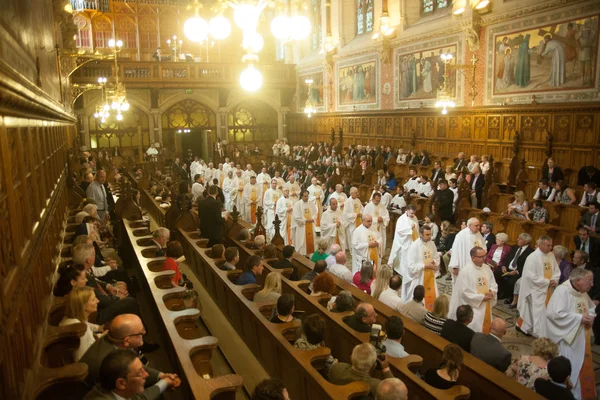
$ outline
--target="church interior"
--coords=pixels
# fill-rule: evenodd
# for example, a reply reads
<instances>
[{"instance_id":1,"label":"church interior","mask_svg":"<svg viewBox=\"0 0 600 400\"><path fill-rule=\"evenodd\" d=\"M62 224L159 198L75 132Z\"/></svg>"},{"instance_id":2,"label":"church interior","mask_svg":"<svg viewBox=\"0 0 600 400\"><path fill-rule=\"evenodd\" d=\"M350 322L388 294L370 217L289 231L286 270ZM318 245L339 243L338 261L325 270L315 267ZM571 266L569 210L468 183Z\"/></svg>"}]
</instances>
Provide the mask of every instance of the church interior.
<instances>
[{"instance_id":1,"label":"church interior","mask_svg":"<svg viewBox=\"0 0 600 400\"><path fill-rule=\"evenodd\" d=\"M600 30L600 1L589 0L3 0L0 23L0 399L258 399L596 399L600 379L600 317L595 318L600 299Z\"/></svg>"}]
</instances>

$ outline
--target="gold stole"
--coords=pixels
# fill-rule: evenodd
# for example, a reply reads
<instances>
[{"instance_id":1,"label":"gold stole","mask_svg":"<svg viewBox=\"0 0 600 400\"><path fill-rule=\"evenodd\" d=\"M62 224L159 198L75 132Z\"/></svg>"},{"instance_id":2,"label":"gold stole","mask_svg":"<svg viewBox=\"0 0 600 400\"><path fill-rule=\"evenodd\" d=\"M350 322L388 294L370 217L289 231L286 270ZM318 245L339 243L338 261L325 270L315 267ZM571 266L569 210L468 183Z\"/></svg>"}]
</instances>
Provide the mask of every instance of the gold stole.
<instances>
[{"instance_id":1,"label":"gold stole","mask_svg":"<svg viewBox=\"0 0 600 400\"><path fill-rule=\"evenodd\" d=\"M434 302L436 298L435 284L435 280L434 271L430 269L424 269L424 278L423 285L425 289L425 295L424 299L425 307L430 311L434 310L433 309ZM430 250L426 246L423 242L424 249L423 254L423 264L428 264L433 258Z\"/></svg>"},{"instance_id":2,"label":"gold stole","mask_svg":"<svg viewBox=\"0 0 600 400\"><path fill-rule=\"evenodd\" d=\"M378 232L381 232L381 227L379 223L378 219L380 216L380 212L376 209L374 218L377 220L377 228Z\"/></svg>"},{"instance_id":3,"label":"gold stole","mask_svg":"<svg viewBox=\"0 0 600 400\"><path fill-rule=\"evenodd\" d=\"M322 208L320 197L321 192L317 190L316 195L316 203L317 209L316 226L319 227L320 227L321 212Z\"/></svg>"},{"instance_id":4,"label":"gold stole","mask_svg":"<svg viewBox=\"0 0 600 400\"><path fill-rule=\"evenodd\" d=\"M341 245L339 237L339 227L336 226L335 228L336 232L335 242L336 244ZM336 218L334 215L333 220L333 224L336 225L339 220L339 218Z\"/></svg>"},{"instance_id":5,"label":"gold stole","mask_svg":"<svg viewBox=\"0 0 600 400\"><path fill-rule=\"evenodd\" d=\"M256 202L257 198L256 188L252 186L251 191L251 202L255 204L251 204L250 217L251 215L251 223L254 224L256 223L256 214L257 206Z\"/></svg>"},{"instance_id":6,"label":"gold stole","mask_svg":"<svg viewBox=\"0 0 600 400\"><path fill-rule=\"evenodd\" d=\"M596 399L596 395L595 378L591 347L591 330L582 327L585 331L586 342L585 347L585 353L582 367L580 371L579 379L581 388L581 399ZM588 311L586 302L583 300L578 300L575 306L576 312L583 315L587 315Z\"/></svg>"},{"instance_id":7,"label":"gold stole","mask_svg":"<svg viewBox=\"0 0 600 400\"><path fill-rule=\"evenodd\" d=\"M278 200L280 197L278 192L274 192L273 197L272 195L273 205L273 209L274 213L276 211L276 207Z\"/></svg>"},{"instance_id":8,"label":"gold stole","mask_svg":"<svg viewBox=\"0 0 600 400\"><path fill-rule=\"evenodd\" d=\"M291 213L287 211L288 202L291 200L287 199L286 200L286 233L289 245L293 245L292 244L291 225L292 219Z\"/></svg>"},{"instance_id":9,"label":"gold stole","mask_svg":"<svg viewBox=\"0 0 600 400\"><path fill-rule=\"evenodd\" d=\"M294 202L297 202L298 200L298 194L296 193L295 186L293 185L291 185L291 193L290 195L293 199L294 197Z\"/></svg>"},{"instance_id":10,"label":"gold stole","mask_svg":"<svg viewBox=\"0 0 600 400\"><path fill-rule=\"evenodd\" d=\"M489 292L489 283L487 277L483 276L483 270L477 271L478 275L477 280L477 293L485 295ZM491 308L490 299L484 303L486 303L486 309L482 328L482 332L486 334L490 333L491 317Z\"/></svg>"},{"instance_id":11,"label":"gold stole","mask_svg":"<svg viewBox=\"0 0 600 400\"><path fill-rule=\"evenodd\" d=\"M224 173L220 173L219 186L222 190L223 186L224 178Z\"/></svg>"},{"instance_id":12,"label":"gold stole","mask_svg":"<svg viewBox=\"0 0 600 400\"><path fill-rule=\"evenodd\" d=\"M412 240L413 242L417 240L419 237L418 231L415 223L414 225L413 223L412 228Z\"/></svg>"},{"instance_id":13,"label":"gold stole","mask_svg":"<svg viewBox=\"0 0 600 400\"><path fill-rule=\"evenodd\" d=\"M360 204L356 202L353 200L354 211L357 215L355 223L355 228L360 226L362 223L362 216L360 213Z\"/></svg>"},{"instance_id":14,"label":"gold stole","mask_svg":"<svg viewBox=\"0 0 600 400\"><path fill-rule=\"evenodd\" d=\"M377 271L378 263L378 252L379 248L378 246L376 247L370 247L369 250L369 258L373 263L375 273ZM368 242L375 241L376 241L376 238L374 234L369 232L368 235Z\"/></svg>"},{"instance_id":15,"label":"gold stole","mask_svg":"<svg viewBox=\"0 0 600 400\"><path fill-rule=\"evenodd\" d=\"M312 254L314 251L314 239L313 222L305 222L305 234L306 250L306 254ZM309 206L304 209L304 215L305 221L313 218Z\"/></svg>"},{"instance_id":16,"label":"gold stole","mask_svg":"<svg viewBox=\"0 0 600 400\"><path fill-rule=\"evenodd\" d=\"M268 188L268 186L267 182L263 182L263 186L262 197L263 205L264 203L264 196Z\"/></svg>"},{"instance_id":17,"label":"gold stole","mask_svg":"<svg viewBox=\"0 0 600 400\"><path fill-rule=\"evenodd\" d=\"M239 195L241 198L242 194L242 193L244 189L244 184L245 186L243 179L238 181L238 192L240 192Z\"/></svg>"},{"instance_id":18,"label":"gold stole","mask_svg":"<svg viewBox=\"0 0 600 400\"><path fill-rule=\"evenodd\" d=\"M548 256L544 256L543 267L543 274L545 279L551 280L552 278L552 265L550 261L548 260ZM548 288L547 295L545 301L545 302L546 307L553 293L555 288L549 286Z\"/></svg>"}]
</instances>

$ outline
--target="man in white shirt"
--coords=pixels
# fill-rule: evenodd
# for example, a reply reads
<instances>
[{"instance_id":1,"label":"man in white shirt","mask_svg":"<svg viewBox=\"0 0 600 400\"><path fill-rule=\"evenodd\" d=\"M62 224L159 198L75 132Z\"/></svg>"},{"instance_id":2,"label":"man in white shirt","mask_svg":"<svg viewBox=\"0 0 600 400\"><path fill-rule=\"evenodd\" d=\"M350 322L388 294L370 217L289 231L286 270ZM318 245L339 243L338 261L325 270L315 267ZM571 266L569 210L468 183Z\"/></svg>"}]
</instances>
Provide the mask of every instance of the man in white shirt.
<instances>
[{"instance_id":1,"label":"man in white shirt","mask_svg":"<svg viewBox=\"0 0 600 400\"><path fill-rule=\"evenodd\" d=\"M200 162L198 160L198 156L195 156L194 159L190 165L190 173L192 177L194 177L198 174L203 175L204 173L205 172L201 170Z\"/></svg>"},{"instance_id":2,"label":"man in white shirt","mask_svg":"<svg viewBox=\"0 0 600 400\"><path fill-rule=\"evenodd\" d=\"M344 252L341 251L336 254L335 259L335 263L327 270L338 277L345 280L350 283L352 283L352 279L353 277L351 272L346 265L347 260L346 255Z\"/></svg>"},{"instance_id":3,"label":"man in white shirt","mask_svg":"<svg viewBox=\"0 0 600 400\"><path fill-rule=\"evenodd\" d=\"M401 341L404 331L404 325L401 318L397 316L391 316L387 321L385 329L386 334L388 338L382 343L386 348L386 354L393 357L400 358L405 357L409 355L405 350L403 344L402 346Z\"/></svg>"},{"instance_id":4,"label":"man in white shirt","mask_svg":"<svg viewBox=\"0 0 600 400\"><path fill-rule=\"evenodd\" d=\"M205 190L205 189L201 182L203 177L199 174L195 174L194 177L194 182L191 189L192 197L192 202L196 202L198 199L202 197Z\"/></svg>"},{"instance_id":5,"label":"man in white shirt","mask_svg":"<svg viewBox=\"0 0 600 400\"><path fill-rule=\"evenodd\" d=\"M353 239L353 234L354 230L362 224L362 219L363 209L364 209L360 200L358 197L359 192L356 187L352 187L350 190L351 197L346 200L344 204L343 214L344 216L344 224L346 231L346 238L350 243ZM351 242L348 247L351 251L351 255L353 250Z\"/></svg>"},{"instance_id":6,"label":"man in white shirt","mask_svg":"<svg viewBox=\"0 0 600 400\"><path fill-rule=\"evenodd\" d=\"M363 261L368 261L372 262L374 266L379 266L381 258L380 250L382 243L381 235L376 230L371 229L373 220L372 216L369 214L363 214L362 220L362 224L358 227L354 229L352 239L352 273L354 274L360 270Z\"/></svg>"},{"instance_id":7,"label":"man in white shirt","mask_svg":"<svg viewBox=\"0 0 600 400\"><path fill-rule=\"evenodd\" d=\"M584 184L584 192L580 201L579 206L584 207L588 205L588 203L600 201L599 195L596 189L596 184L592 182L591 182Z\"/></svg>"},{"instance_id":8,"label":"man in white shirt","mask_svg":"<svg viewBox=\"0 0 600 400\"><path fill-rule=\"evenodd\" d=\"M97 171L96 176L94 181L90 183L86 191L86 197L92 199L96 202L98 215L100 219L109 219L107 195L106 190L104 186L106 179L106 173L103 169L99 171Z\"/></svg>"},{"instance_id":9,"label":"man in white shirt","mask_svg":"<svg viewBox=\"0 0 600 400\"><path fill-rule=\"evenodd\" d=\"M293 228L292 213L294 204L289 194L289 184L285 183L283 187L282 192L282 196L278 200L276 207L276 212L279 217L280 225L280 234L284 239L284 245L292 245L294 236Z\"/></svg>"},{"instance_id":10,"label":"man in white shirt","mask_svg":"<svg viewBox=\"0 0 600 400\"><path fill-rule=\"evenodd\" d=\"M277 188L277 180L272 178L271 183L271 188L267 189L263 196L264 214L264 226L266 230L266 235L269 242L273 237L275 233L275 228L274 223L276 212L276 206L278 201L281 196L281 192Z\"/></svg>"},{"instance_id":11,"label":"man in white shirt","mask_svg":"<svg viewBox=\"0 0 600 400\"><path fill-rule=\"evenodd\" d=\"M543 178L538 183L539 186L534 195L533 200L545 200L550 202L554 201L556 193L556 189L549 186L547 179Z\"/></svg>"},{"instance_id":12,"label":"man in white shirt","mask_svg":"<svg viewBox=\"0 0 600 400\"><path fill-rule=\"evenodd\" d=\"M417 171L416 169L411 167L409 170L409 178L405 184L404 183L404 188L406 192L417 192L419 187L419 178L417 175Z\"/></svg>"},{"instance_id":13,"label":"man in white shirt","mask_svg":"<svg viewBox=\"0 0 600 400\"><path fill-rule=\"evenodd\" d=\"M322 203L324 194L321 186L317 178L313 176L311 179L311 185L307 189L309 193L309 201L312 202L317 210L317 215L315 216L316 228L317 232L320 232L320 228L322 213Z\"/></svg>"},{"instance_id":14,"label":"man in white shirt","mask_svg":"<svg viewBox=\"0 0 600 400\"><path fill-rule=\"evenodd\" d=\"M404 304L401 298L401 292L402 280L399 275L395 275L390 278L389 284L389 288L383 291L380 295L378 299L379 301L397 311L399 311L403 308Z\"/></svg>"},{"instance_id":15,"label":"man in white shirt","mask_svg":"<svg viewBox=\"0 0 600 400\"><path fill-rule=\"evenodd\" d=\"M256 176L250 175L250 181L244 187L242 195L245 209L245 213L244 217L245 221L255 226L257 222L257 216L256 214L259 206L262 206L262 189L256 182Z\"/></svg>"}]
</instances>

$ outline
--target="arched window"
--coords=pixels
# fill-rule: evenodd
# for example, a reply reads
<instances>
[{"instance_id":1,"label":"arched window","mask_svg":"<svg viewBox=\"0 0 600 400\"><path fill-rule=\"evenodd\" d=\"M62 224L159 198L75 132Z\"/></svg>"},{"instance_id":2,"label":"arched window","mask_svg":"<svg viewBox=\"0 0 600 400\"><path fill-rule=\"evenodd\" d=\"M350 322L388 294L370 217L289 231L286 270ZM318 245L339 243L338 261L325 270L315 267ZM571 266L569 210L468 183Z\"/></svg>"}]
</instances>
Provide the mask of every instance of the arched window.
<instances>
[{"instance_id":1,"label":"arched window","mask_svg":"<svg viewBox=\"0 0 600 400\"><path fill-rule=\"evenodd\" d=\"M83 14L78 14L74 16L73 21L77 28L76 43L76 48L91 48L91 36L90 27L91 25L89 19Z\"/></svg>"},{"instance_id":2,"label":"arched window","mask_svg":"<svg viewBox=\"0 0 600 400\"><path fill-rule=\"evenodd\" d=\"M124 49L137 49L137 45L136 30L135 22L129 17L120 17L117 21L116 27L117 39L122 40Z\"/></svg>"},{"instance_id":3,"label":"arched window","mask_svg":"<svg viewBox=\"0 0 600 400\"><path fill-rule=\"evenodd\" d=\"M144 17L139 21L140 41L140 48L149 52L153 52L158 46L158 33L156 21L150 17Z\"/></svg>"},{"instance_id":4,"label":"arched window","mask_svg":"<svg viewBox=\"0 0 600 400\"><path fill-rule=\"evenodd\" d=\"M123 149L128 147L137 148L141 145L145 149L150 145L148 115L133 105L129 110L123 114L123 120L118 121L112 116L104 123L90 115L88 119L91 148L112 148L117 146ZM142 127L142 133L141 138L138 132L138 126Z\"/></svg>"},{"instance_id":5,"label":"arched window","mask_svg":"<svg viewBox=\"0 0 600 400\"><path fill-rule=\"evenodd\" d=\"M110 19L103 15L99 15L93 19L93 25L94 47L97 48L108 48L108 43L111 38L113 38L112 23Z\"/></svg>"},{"instance_id":6,"label":"arched window","mask_svg":"<svg viewBox=\"0 0 600 400\"><path fill-rule=\"evenodd\" d=\"M448 6L452 4L452 1L446 0L422 0L422 7L421 11L422 15L428 15L432 13L437 10L444 9L442 10L448 9Z\"/></svg>"},{"instance_id":7,"label":"arched window","mask_svg":"<svg viewBox=\"0 0 600 400\"><path fill-rule=\"evenodd\" d=\"M229 143L243 142L272 141L276 139L278 134L278 117L276 111L266 104L254 100L251 104L245 102L240 104L228 113L228 139Z\"/></svg>"},{"instance_id":8,"label":"arched window","mask_svg":"<svg viewBox=\"0 0 600 400\"><path fill-rule=\"evenodd\" d=\"M214 112L200 102L190 99L186 99L172 106L164 112L162 116L163 138L164 143L170 145L175 143L175 136L178 130L189 129L194 130L203 129L216 131L216 116Z\"/></svg>"},{"instance_id":9,"label":"arched window","mask_svg":"<svg viewBox=\"0 0 600 400\"><path fill-rule=\"evenodd\" d=\"M357 14L356 12L357 36L365 33L372 32L373 28L373 0L356 0L356 6Z\"/></svg>"}]
</instances>

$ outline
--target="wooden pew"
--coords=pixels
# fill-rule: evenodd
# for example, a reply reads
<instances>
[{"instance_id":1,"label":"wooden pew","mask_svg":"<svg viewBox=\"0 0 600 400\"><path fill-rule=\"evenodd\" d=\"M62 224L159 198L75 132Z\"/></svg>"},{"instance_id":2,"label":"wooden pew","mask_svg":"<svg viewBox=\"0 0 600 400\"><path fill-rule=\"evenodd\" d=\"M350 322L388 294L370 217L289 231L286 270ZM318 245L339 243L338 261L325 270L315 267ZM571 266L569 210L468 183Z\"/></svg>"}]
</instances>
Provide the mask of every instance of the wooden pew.
<instances>
[{"instance_id":1,"label":"wooden pew","mask_svg":"<svg viewBox=\"0 0 600 400\"><path fill-rule=\"evenodd\" d=\"M195 326L195 322L200 316L200 312L197 308L181 309L181 300L186 292L183 287L172 288L170 281L173 271L157 271L156 264L157 258L151 256L156 255L144 250L151 250L148 246L148 241L151 237L149 229L143 226L143 221L130 221L124 218L123 222L127 238L130 242L143 274L146 278L148 287L161 317L183 375L187 380L192 395L197 399L235 399L237 390L242 387L242 377L233 374L215 377L210 366L211 353L218 346L218 339L211 336L201 337Z\"/></svg>"},{"instance_id":2,"label":"wooden pew","mask_svg":"<svg viewBox=\"0 0 600 400\"><path fill-rule=\"evenodd\" d=\"M377 320L384 326L388 318L394 315L402 318L405 328L403 339L403 344L408 353L420 355L423 359L423 364L419 371L423 372L429 368L434 368L438 366L444 349L449 342L426 329L411 319L406 317L361 291L354 286L333 275L337 287L336 291L346 290L350 291L357 302L368 302L373 305L378 315ZM541 399L541 397L470 354L465 353L463 367L460 374L459 383L469 388L473 398L508 399ZM296 304L303 307L308 312L307 305L302 303L302 300L310 300L315 312L319 311L327 320L336 319L335 315L331 318L332 313L327 313L323 306L298 290L297 285L282 278L284 285L284 291L293 291L296 297ZM299 276L312 269L313 263L304 257L296 255L292 261L298 269ZM341 333L337 331L337 335L332 337L333 342L332 352L342 360L345 352L352 351L348 346L338 349L335 345L343 347L343 341L339 339ZM246 252L251 253L240 242L227 238ZM346 327L339 317L338 324L342 323L344 328L342 332L353 331ZM397 376L403 379L399 374L394 371ZM369 338L363 336L365 342ZM267 270L270 266L265 266Z\"/></svg>"},{"instance_id":3,"label":"wooden pew","mask_svg":"<svg viewBox=\"0 0 600 400\"><path fill-rule=\"evenodd\" d=\"M325 348L309 352L296 349L288 341L294 339L298 324L294 322L283 324L272 324L266 318L260 305L251 301L257 286L253 285L236 286L233 282L242 271L221 271L216 263L220 260L213 259L207 255L207 249L199 246L196 234L180 230L185 255L203 285L253 352L270 375L280 377L284 382L292 398L307 399L350 399L367 393L370 389L365 382L356 382L342 386L334 385L324 379L312 364L325 360L330 354L329 349Z\"/></svg>"}]
</instances>

